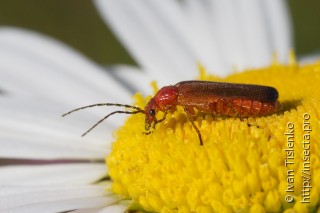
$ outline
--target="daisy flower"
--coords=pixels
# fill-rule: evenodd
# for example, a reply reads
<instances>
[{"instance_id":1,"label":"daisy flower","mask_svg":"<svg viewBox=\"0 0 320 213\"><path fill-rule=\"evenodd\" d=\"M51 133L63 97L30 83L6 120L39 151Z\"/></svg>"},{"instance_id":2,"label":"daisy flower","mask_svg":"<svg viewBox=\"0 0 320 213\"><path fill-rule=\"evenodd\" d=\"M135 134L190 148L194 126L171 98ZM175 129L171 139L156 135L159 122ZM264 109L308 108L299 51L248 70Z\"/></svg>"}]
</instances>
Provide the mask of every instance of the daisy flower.
<instances>
[{"instance_id":1,"label":"daisy flower","mask_svg":"<svg viewBox=\"0 0 320 213\"><path fill-rule=\"evenodd\" d=\"M139 64L139 68L124 66L112 66L105 69L57 41L34 32L11 28L0 28L0 73L1 83L0 112L1 116L0 153L4 166L0 167L0 212L124 212L129 208L134 210L164 212L223 212L244 211L261 212L289 210L306 211L315 210L319 205L319 184L309 181L313 188L308 204L300 203L304 198L301 193L305 183L301 173L305 149L298 140L306 133L300 119L302 115L308 114L314 127L319 126L319 112L316 107L320 99L316 86L319 79L319 63L300 67L292 59L288 66L279 64L286 61L291 47L290 26L285 6L283 1L240 2L230 1L155 1L103 0L95 2L100 13ZM99 126L88 136L80 138L81 133L111 110L96 108L76 113L62 120L61 115L71 109L84 105L102 102L127 103L132 101L132 95L138 91L143 92L134 96L135 105L143 107L148 99L144 95L150 95L150 81L155 80L161 86L196 77L208 80L266 84L278 88L284 109L280 114L250 120L258 125L249 128L247 123L236 119L215 118L209 115L199 115L195 124L201 128L205 143L203 147L199 146L197 137L180 108L173 114L149 136L140 134L144 126L143 116L133 115L124 124L124 118L112 118ZM293 168L285 167L282 159L286 157L285 149L287 145L285 134L288 122L296 124L295 152L297 156ZM313 142L312 148L306 155L311 156L312 180L320 179L319 166L319 146ZM293 169L296 178L294 182L295 192L286 194L286 169ZM318 129L314 128L311 141L319 141ZM284 199L290 195L293 200L289 203ZM228 75L244 69L248 72ZM225 78L212 77L214 75L229 76ZM276 51L277 61L272 60ZM201 63L200 76L197 68Z\"/></svg>"}]
</instances>

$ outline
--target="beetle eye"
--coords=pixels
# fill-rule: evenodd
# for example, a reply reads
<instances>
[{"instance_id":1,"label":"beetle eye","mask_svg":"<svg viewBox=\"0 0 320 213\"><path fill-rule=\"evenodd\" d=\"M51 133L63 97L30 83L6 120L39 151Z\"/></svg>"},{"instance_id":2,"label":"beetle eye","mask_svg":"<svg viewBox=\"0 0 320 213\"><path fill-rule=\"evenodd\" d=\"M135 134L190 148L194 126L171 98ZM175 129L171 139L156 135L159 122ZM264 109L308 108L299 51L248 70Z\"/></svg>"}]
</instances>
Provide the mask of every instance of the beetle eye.
<instances>
[{"instance_id":1,"label":"beetle eye","mask_svg":"<svg viewBox=\"0 0 320 213\"><path fill-rule=\"evenodd\" d=\"M149 115L154 116L155 115L155 111L156 110L152 109L150 110L149 111Z\"/></svg>"}]
</instances>

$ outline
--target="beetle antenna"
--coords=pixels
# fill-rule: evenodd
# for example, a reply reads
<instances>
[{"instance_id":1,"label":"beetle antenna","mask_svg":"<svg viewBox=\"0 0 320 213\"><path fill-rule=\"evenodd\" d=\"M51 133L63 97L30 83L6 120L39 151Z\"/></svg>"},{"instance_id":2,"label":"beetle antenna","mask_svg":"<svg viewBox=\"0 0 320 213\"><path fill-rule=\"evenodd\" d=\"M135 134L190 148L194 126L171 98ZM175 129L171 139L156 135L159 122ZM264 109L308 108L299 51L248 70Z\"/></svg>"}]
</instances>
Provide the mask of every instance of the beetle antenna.
<instances>
[{"instance_id":1,"label":"beetle antenna","mask_svg":"<svg viewBox=\"0 0 320 213\"><path fill-rule=\"evenodd\" d=\"M136 106L128 105L124 104L112 103L100 103L96 104L85 106L78 108L72 110L62 115L62 117L66 117L65 116L77 111L88 108L102 106L115 106L129 108L137 110L137 112L145 113L144 110Z\"/></svg>"},{"instance_id":2,"label":"beetle antenna","mask_svg":"<svg viewBox=\"0 0 320 213\"><path fill-rule=\"evenodd\" d=\"M136 110L138 111L115 111L110 113L96 123L89 129L83 134L82 133L82 137L83 137L87 134L97 126L105 120L112 115L119 113L120 114L131 114L144 113L144 111Z\"/></svg>"}]
</instances>

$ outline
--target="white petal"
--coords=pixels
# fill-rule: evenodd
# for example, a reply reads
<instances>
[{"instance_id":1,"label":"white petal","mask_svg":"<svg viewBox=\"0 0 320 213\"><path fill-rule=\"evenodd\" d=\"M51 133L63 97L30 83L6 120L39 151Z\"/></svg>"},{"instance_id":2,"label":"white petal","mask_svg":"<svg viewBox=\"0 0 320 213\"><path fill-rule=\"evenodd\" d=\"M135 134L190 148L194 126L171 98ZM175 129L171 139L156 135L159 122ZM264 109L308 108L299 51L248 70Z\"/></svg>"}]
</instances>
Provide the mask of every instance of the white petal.
<instances>
[{"instance_id":1,"label":"white petal","mask_svg":"<svg viewBox=\"0 0 320 213\"><path fill-rule=\"evenodd\" d=\"M112 27L117 34L143 67L151 71L153 65L160 68L152 74L159 79L164 76L158 76L159 71L167 69L170 73L174 71L179 73L182 68L186 73L182 76L172 76L173 80L189 76L190 64L186 62L187 58L201 63L211 73L225 75L235 69L240 70L247 68L264 66L271 63L272 55L277 49L281 61L291 48L290 25L283 1L240 1L228 0L224 1L210 0L199 1L195 0L186 0L180 4L175 1L159 1L155 0L145 1L121 1L111 0L107 1L96 0L96 4L103 17ZM161 40L165 42L159 47ZM174 63L169 59L174 57Z\"/></svg>"},{"instance_id":2,"label":"white petal","mask_svg":"<svg viewBox=\"0 0 320 213\"><path fill-rule=\"evenodd\" d=\"M186 78L193 78L197 75L196 60L195 56L186 39L180 35L182 33L176 23L181 23L181 12L174 1L133 1L119 1L110 0L106 1L96 1L97 6L103 18L110 23L115 32L136 59L143 69L151 73L161 84L176 83L179 79ZM170 78L167 77L170 73Z\"/></svg>"},{"instance_id":3,"label":"white petal","mask_svg":"<svg viewBox=\"0 0 320 213\"><path fill-rule=\"evenodd\" d=\"M0 56L2 60L0 62L0 76L4 81L4 89L8 88L9 92L18 92L22 94L30 94L50 98L57 101L62 101L65 103L85 103L98 101L102 101L108 97L114 100L128 100L131 94L121 86L98 66L78 53L55 40L42 36L36 33L12 28L0 28Z\"/></svg>"},{"instance_id":4,"label":"white petal","mask_svg":"<svg viewBox=\"0 0 320 213\"><path fill-rule=\"evenodd\" d=\"M243 67L246 62L246 56L244 52L245 47L243 46L239 23L239 14L237 13L239 9L236 4L235 1L231 0L219 1L215 0L208 4L208 8L211 16L209 20L211 20L212 28L214 29L215 37L218 42L218 47L222 56L224 60L227 65L227 72L229 73L233 71L234 67Z\"/></svg>"},{"instance_id":5,"label":"white petal","mask_svg":"<svg viewBox=\"0 0 320 213\"><path fill-rule=\"evenodd\" d=\"M272 51L277 53L278 58L280 62L284 63L288 63L289 51L293 48L292 27L290 21L289 12L286 3L286 1L282 0L264 0L263 3L263 8L265 11L266 19L268 19L269 31L269 36L272 42Z\"/></svg>"},{"instance_id":6,"label":"white petal","mask_svg":"<svg viewBox=\"0 0 320 213\"><path fill-rule=\"evenodd\" d=\"M127 211L128 205L122 204L118 204L120 205L112 205L102 208L83 209L79 210L71 211L73 213L123 213Z\"/></svg>"},{"instance_id":7,"label":"white petal","mask_svg":"<svg viewBox=\"0 0 320 213\"><path fill-rule=\"evenodd\" d=\"M210 73L220 75L225 75L228 69L226 59L222 56L220 47L222 48L219 43L217 34L215 26L211 22L212 20L209 0L197 1L199 0L187 0L182 2L183 4L183 9L186 15L186 19L188 23L189 27L189 35L193 37L190 42L193 46L195 52L196 52L198 60L206 69Z\"/></svg>"},{"instance_id":8,"label":"white petal","mask_svg":"<svg viewBox=\"0 0 320 213\"><path fill-rule=\"evenodd\" d=\"M87 198L82 198L72 199L57 201L46 202L33 204L28 205L9 209L7 209L3 212L10 213L31 213L29 212L38 213L45 213L60 212L64 212L76 209L87 208L101 207L105 206L110 205L117 202L118 200L117 198L111 197L91 197Z\"/></svg>"},{"instance_id":9,"label":"white petal","mask_svg":"<svg viewBox=\"0 0 320 213\"><path fill-rule=\"evenodd\" d=\"M216 8L213 12L214 16L220 11L222 17L225 16L225 20L220 17L214 19L220 22L220 29L218 29L222 43L224 46L225 56L229 58L228 63L240 70L245 68L266 66L271 63L273 54L277 52L281 61L283 62L287 62L288 54L292 44L290 36L290 27L288 15L283 1L261 1L249 0L235 1L229 0L224 2L225 10L221 9L222 2L216 1ZM226 13L227 8L231 9L232 11Z\"/></svg>"},{"instance_id":10,"label":"white petal","mask_svg":"<svg viewBox=\"0 0 320 213\"><path fill-rule=\"evenodd\" d=\"M110 152L107 148L99 150L99 146L91 149L87 146L78 145L80 146L76 148L76 142L71 144L69 140L68 144L54 144L54 141L51 142L51 140L55 140L55 138L49 139L40 136L36 139L25 139L26 135L24 135L17 137L11 137L7 135L0 135L0 139L5 142L1 142L1 147L0 156L3 158L28 159L66 159L79 159L98 160L102 159Z\"/></svg>"},{"instance_id":11,"label":"white petal","mask_svg":"<svg viewBox=\"0 0 320 213\"><path fill-rule=\"evenodd\" d=\"M97 121L104 116L95 114L89 111L78 113L68 119L66 118L61 118L62 111L54 106L50 105L50 102L40 102L29 100L29 102L18 99L13 99L8 97L0 98L1 105L0 110L1 121L0 119L0 143L1 147L0 152L0 157L13 158L50 159L102 159L108 154L110 147L110 143L112 140L112 132L114 129L114 122L110 121L106 121L91 132L88 136L81 138L81 134Z\"/></svg>"},{"instance_id":12,"label":"white petal","mask_svg":"<svg viewBox=\"0 0 320 213\"><path fill-rule=\"evenodd\" d=\"M72 108L64 106L48 101L35 100L31 98L25 98L4 96L0 98L0 114L3 119L0 120L0 124L4 126L8 126L12 123L16 123L19 125L25 124L27 128L32 130L30 131L38 131L38 128L44 133L59 136L77 136L92 124L111 111L112 112L114 108L103 107L99 107L83 110L72 114L68 117L61 117L65 112L72 110ZM106 125L102 133L95 129L96 135L104 136L105 140L106 131L110 131L109 129L117 127L115 119L111 119L107 122L105 122ZM96 142L103 138L98 137L89 140ZM32 129L27 126L28 125L37 127L37 128ZM6 123L5 119L6 119L11 123Z\"/></svg>"},{"instance_id":13,"label":"white petal","mask_svg":"<svg viewBox=\"0 0 320 213\"><path fill-rule=\"evenodd\" d=\"M245 66L248 67L255 67L264 66L271 62L272 52L270 47L271 43L268 37L267 24L266 20L264 19L262 6L261 1L249 0L243 0L238 2L237 8L240 32L240 39L242 35L242 40L244 47L246 58L247 60ZM243 70L243 67L239 68Z\"/></svg>"},{"instance_id":14,"label":"white petal","mask_svg":"<svg viewBox=\"0 0 320 213\"><path fill-rule=\"evenodd\" d=\"M308 64L318 62L320 61L320 52L316 52L310 55L306 55L301 57L299 57L298 62L299 60L299 64Z\"/></svg>"},{"instance_id":15,"label":"white petal","mask_svg":"<svg viewBox=\"0 0 320 213\"><path fill-rule=\"evenodd\" d=\"M106 189L110 188L111 184L111 182L107 182L102 185L83 185L67 186L69 185L61 186L55 186L47 185L43 186L39 185L35 186L9 185L4 185L0 184L0 195L2 198L8 196L16 195L20 195L28 193L34 193L39 196L38 194L42 192L53 193L53 198L55 194L56 193L60 193L60 191L65 191L63 199L64 198L75 198L89 196L100 196L108 194L110 194L110 192L106 190ZM2 206L6 203L5 202L1 202ZM29 198L24 198L27 199L31 199Z\"/></svg>"},{"instance_id":16,"label":"white petal","mask_svg":"<svg viewBox=\"0 0 320 213\"><path fill-rule=\"evenodd\" d=\"M128 207L129 206L123 205L111 205L113 206L109 206L104 208L100 211L97 213L124 213Z\"/></svg>"},{"instance_id":17,"label":"white petal","mask_svg":"<svg viewBox=\"0 0 320 213\"><path fill-rule=\"evenodd\" d=\"M127 87L130 91L139 92L143 94L144 95L151 95L153 91L151 86L151 82L157 79L152 79L149 75L145 73L141 70L131 66L122 65L118 65L116 66L108 67L108 70L110 70L110 72L119 82L123 82L123 85Z\"/></svg>"},{"instance_id":18,"label":"white petal","mask_svg":"<svg viewBox=\"0 0 320 213\"><path fill-rule=\"evenodd\" d=\"M22 186L31 185L35 186L48 185L54 186L52 185L80 185L85 184L92 183L100 179L107 173L107 169L105 163L71 163L69 164L45 165L21 166L6 166L0 167L0 181L1 185L11 185Z\"/></svg>"}]
</instances>

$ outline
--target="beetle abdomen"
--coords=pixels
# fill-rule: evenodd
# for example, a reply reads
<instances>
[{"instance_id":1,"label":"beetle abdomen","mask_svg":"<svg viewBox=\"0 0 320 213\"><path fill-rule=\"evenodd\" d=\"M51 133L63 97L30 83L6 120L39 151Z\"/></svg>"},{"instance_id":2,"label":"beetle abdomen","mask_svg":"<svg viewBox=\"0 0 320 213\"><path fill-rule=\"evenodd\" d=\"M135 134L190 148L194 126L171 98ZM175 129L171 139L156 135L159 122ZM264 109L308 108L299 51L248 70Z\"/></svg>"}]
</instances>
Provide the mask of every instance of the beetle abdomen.
<instances>
[{"instance_id":1,"label":"beetle abdomen","mask_svg":"<svg viewBox=\"0 0 320 213\"><path fill-rule=\"evenodd\" d=\"M255 101L246 99L228 99L230 100L222 99L218 99L217 101L209 103L209 105L206 111L209 113L212 113L218 115L234 116L243 117L250 117L261 116L271 114L277 112L281 107L280 103L278 101L270 102ZM205 110L201 109L199 110L203 111Z\"/></svg>"}]
</instances>

